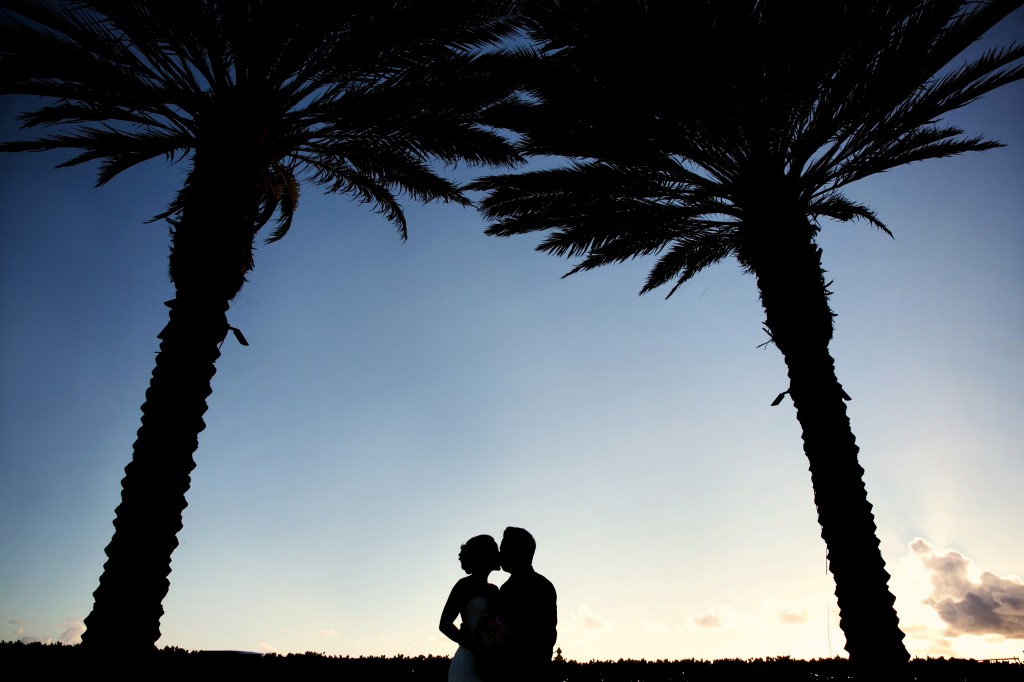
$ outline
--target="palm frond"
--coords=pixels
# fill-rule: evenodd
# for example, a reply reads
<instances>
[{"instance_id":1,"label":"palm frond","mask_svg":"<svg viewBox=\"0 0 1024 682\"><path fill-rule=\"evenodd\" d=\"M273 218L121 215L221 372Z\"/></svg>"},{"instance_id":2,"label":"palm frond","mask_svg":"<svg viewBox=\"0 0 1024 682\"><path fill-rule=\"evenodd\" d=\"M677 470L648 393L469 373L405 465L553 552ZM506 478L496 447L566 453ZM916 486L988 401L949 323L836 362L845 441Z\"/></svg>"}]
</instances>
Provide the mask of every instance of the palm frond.
<instances>
[{"instance_id":1,"label":"palm frond","mask_svg":"<svg viewBox=\"0 0 1024 682\"><path fill-rule=\"evenodd\" d=\"M469 204L462 189L436 171L438 164L513 168L523 160L507 139L485 123L489 111L514 100L521 80L515 68L536 57L528 48L501 48L498 43L522 29L518 0L454 0L438 7L411 0L381 0L313 6L275 0L246 3L170 0L79 0L67 4L40 0L7 0L0 16L0 92L43 97L43 105L21 116L26 127L59 126L59 134L2 144L0 151L67 149L80 152L62 165L100 161L100 184L135 164L162 155L173 160L214 144L252 144L259 177L289 180L267 184L257 211L259 225L278 213L278 225L269 240L280 240L292 222L300 176L333 191L350 193L395 224L404 239L406 224L397 196ZM188 193L180 193L161 216L169 218L180 211ZM243 127L230 125L232 117L248 120L253 137L242 141Z\"/></svg>"},{"instance_id":2,"label":"palm frond","mask_svg":"<svg viewBox=\"0 0 1024 682\"><path fill-rule=\"evenodd\" d=\"M263 208L253 230L257 231L268 222L276 211L278 214L277 225L270 236L265 240L268 244L278 241L286 235L290 228L299 203L300 186L293 167L285 166L275 162L267 170L262 202Z\"/></svg>"},{"instance_id":3,"label":"palm frond","mask_svg":"<svg viewBox=\"0 0 1024 682\"><path fill-rule=\"evenodd\" d=\"M160 131L132 132L112 129L106 130L88 127L81 127L71 134L49 136L33 140L6 142L0 143L0 152L31 151L44 151L58 149L71 149L82 150L79 154L59 164L58 167L69 167L97 160L102 161L97 178L97 186L105 184L125 170L148 160L159 157L173 160L186 152L192 144L192 140L186 136L170 134Z\"/></svg>"},{"instance_id":4,"label":"palm frond","mask_svg":"<svg viewBox=\"0 0 1024 682\"><path fill-rule=\"evenodd\" d=\"M808 213L815 220L822 216L844 222L862 219L892 237L893 235L889 228L880 220L875 212L865 205L853 201L835 191L831 191L826 194L812 199L808 204Z\"/></svg>"},{"instance_id":5,"label":"palm frond","mask_svg":"<svg viewBox=\"0 0 1024 682\"><path fill-rule=\"evenodd\" d=\"M662 286L674 279L675 283L666 296L666 299L671 297L677 289L701 271L720 262L734 253L736 247L734 234L729 231L724 231L715 238L702 239L695 242L682 239L677 241L658 261L652 269L640 293L644 294Z\"/></svg>"},{"instance_id":6,"label":"palm frond","mask_svg":"<svg viewBox=\"0 0 1024 682\"><path fill-rule=\"evenodd\" d=\"M529 29L542 59L530 69L527 95L494 110L495 119L518 134L523 154L556 160L557 168L511 176L484 177L467 187L485 194L478 204L492 236L544 233L538 249L559 257L582 258L572 273L637 257L659 255L644 292L676 280L677 285L736 248L737 228L752 216L762 225L774 206L797 207L809 219L861 220L890 233L876 213L835 191L867 176L917 161L991 149L999 143L940 122L941 117L984 94L1024 77L1024 44L991 50L958 66L952 62L977 39L1022 3L1018 0L969 3L962 0L895 0L885 3L696 2L692 3L565 0L531 8Z\"/></svg>"}]
</instances>

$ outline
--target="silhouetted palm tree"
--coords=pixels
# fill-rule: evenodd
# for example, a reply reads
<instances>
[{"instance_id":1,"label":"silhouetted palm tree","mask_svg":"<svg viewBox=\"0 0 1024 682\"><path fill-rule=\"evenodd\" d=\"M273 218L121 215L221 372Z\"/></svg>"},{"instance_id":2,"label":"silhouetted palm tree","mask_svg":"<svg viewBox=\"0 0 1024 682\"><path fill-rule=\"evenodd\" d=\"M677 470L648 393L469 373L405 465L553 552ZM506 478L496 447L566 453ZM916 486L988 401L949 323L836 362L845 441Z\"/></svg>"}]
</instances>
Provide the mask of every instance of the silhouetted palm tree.
<instances>
[{"instance_id":1,"label":"silhouetted palm tree","mask_svg":"<svg viewBox=\"0 0 1024 682\"><path fill-rule=\"evenodd\" d=\"M756 277L770 338L783 354L812 477L814 496L851 659L862 664L890 664L907 660L855 443L829 349L834 319L816 240L821 218L845 221L860 219L889 232L872 210L845 197L839 189L857 180L911 162L1000 146L938 121L939 117L1023 75L1024 46L993 50L957 66L952 60L1021 3L909 0L851 2L767 0L685 2L620 0L561 0L537 11L531 31L547 58L535 74L532 109L508 112L501 123L523 134L522 149L531 155L569 157L571 165L479 180L471 187L488 192L481 205L494 237L546 232L538 250L565 257L583 257L569 274L643 256L657 256L641 293L674 282L669 294L700 271L731 256Z\"/></svg>"},{"instance_id":2,"label":"silhouetted palm tree","mask_svg":"<svg viewBox=\"0 0 1024 682\"><path fill-rule=\"evenodd\" d=\"M162 216L171 224L170 276L176 289L143 410L142 424L125 477L112 540L83 641L88 648L150 651L157 638L176 539L220 346L230 328L225 314L252 267L254 238L274 215L277 224L267 241L279 240L291 225L301 181L355 197L386 217L405 239L406 224L399 196L467 204L460 188L437 173L434 163L509 166L519 158L504 139L478 124L479 115L510 92L494 74L506 55L487 48L514 29L514 2L460 0L432 3L404 0L317 3L280 0L83 0L79 1L3 0L0 10L0 94L40 95L46 104L21 116L26 127L58 125L53 135L3 144L0 151L78 150L63 167L100 160L99 185L134 165L154 158L187 159L191 165L182 189Z\"/></svg>"}]
</instances>

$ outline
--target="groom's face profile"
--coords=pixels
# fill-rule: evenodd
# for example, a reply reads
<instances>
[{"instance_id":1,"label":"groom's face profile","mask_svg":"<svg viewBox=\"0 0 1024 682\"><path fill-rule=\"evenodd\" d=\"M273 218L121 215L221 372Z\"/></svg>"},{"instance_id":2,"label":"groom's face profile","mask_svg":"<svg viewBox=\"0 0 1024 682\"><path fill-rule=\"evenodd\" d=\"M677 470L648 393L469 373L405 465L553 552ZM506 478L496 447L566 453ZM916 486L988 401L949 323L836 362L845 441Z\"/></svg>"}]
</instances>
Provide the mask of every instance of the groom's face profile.
<instances>
[{"instance_id":1,"label":"groom's face profile","mask_svg":"<svg viewBox=\"0 0 1024 682\"><path fill-rule=\"evenodd\" d=\"M529 533L522 529L510 527L504 533L499 549L499 561L503 570L511 574L522 571L527 572L532 570L532 563L535 547L535 543Z\"/></svg>"},{"instance_id":2,"label":"groom's face profile","mask_svg":"<svg viewBox=\"0 0 1024 682\"><path fill-rule=\"evenodd\" d=\"M510 543L505 540L500 543L499 552L499 560L502 570L508 573L513 573L520 568L523 563L521 554L514 545L514 543Z\"/></svg>"}]
</instances>

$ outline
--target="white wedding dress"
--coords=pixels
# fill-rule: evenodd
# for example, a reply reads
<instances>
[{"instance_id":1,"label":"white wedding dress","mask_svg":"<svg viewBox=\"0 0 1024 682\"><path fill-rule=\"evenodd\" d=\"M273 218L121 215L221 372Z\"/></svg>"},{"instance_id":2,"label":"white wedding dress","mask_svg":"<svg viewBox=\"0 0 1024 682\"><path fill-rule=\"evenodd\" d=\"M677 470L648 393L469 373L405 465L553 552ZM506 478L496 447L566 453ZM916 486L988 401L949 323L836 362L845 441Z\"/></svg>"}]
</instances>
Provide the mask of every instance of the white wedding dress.
<instances>
[{"instance_id":1,"label":"white wedding dress","mask_svg":"<svg viewBox=\"0 0 1024 682\"><path fill-rule=\"evenodd\" d=\"M474 653L469 649L460 645L451 660L448 676L448 682L482 682ZM468 631L471 635L475 633L480 621L486 614L490 605L489 599L482 595L477 595L469 599L460 612L464 630Z\"/></svg>"}]
</instances>

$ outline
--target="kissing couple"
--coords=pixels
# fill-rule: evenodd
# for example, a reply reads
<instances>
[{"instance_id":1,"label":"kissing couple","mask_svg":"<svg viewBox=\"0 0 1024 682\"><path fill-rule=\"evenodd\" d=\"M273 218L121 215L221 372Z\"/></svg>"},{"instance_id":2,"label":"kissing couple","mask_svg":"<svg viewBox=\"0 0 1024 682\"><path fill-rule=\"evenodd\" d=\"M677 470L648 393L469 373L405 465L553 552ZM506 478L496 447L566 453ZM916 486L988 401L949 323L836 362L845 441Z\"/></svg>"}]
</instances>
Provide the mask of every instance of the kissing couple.
<instances>
[{"instance_id":1,"label":"kissing couple","mask_svg":"<svg viewBox=\"0 0 1024 682\"><path fill-rule=\"evenodd\" d=\"M531 534L522 528L508 527L504 532L500 547L490 535L475 536L461 546L459 556L461 567L468 575L455 584L442 611L439 630L459 646L451 661L448 682L501 682L545 680L550 672L552 653L556 639L556 592L551 582L534 570L532 564L536 544ZM510 574L500 589L488 581L489 572L500 569ZM461 618L461 627L455 627L456 616Z\"/></svg>"}]
</instances>

